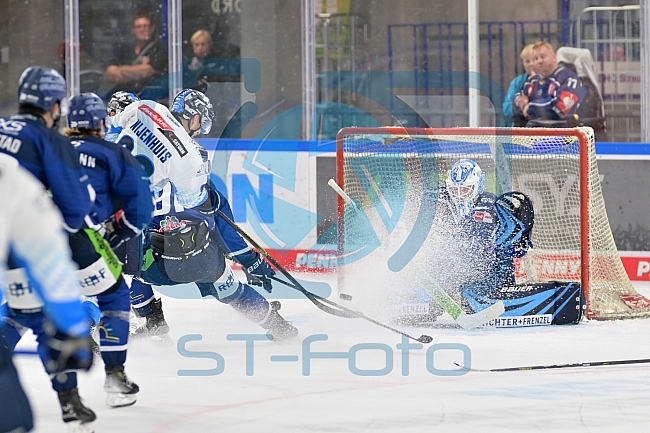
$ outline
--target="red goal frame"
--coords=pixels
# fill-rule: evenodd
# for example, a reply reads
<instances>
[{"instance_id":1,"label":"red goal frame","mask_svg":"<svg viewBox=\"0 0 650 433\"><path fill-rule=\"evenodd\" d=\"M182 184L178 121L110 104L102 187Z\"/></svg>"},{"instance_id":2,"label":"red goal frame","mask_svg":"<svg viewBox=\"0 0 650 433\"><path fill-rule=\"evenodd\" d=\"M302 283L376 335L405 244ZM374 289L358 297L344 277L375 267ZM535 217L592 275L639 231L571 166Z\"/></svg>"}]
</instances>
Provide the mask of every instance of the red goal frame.
<instances>
[{"instance_id":1,"label":"red goal frame","mask_svg":"<svg viewBox=\"0 0 650 433\"><path fill-rule=\"evenodd\" d=\"M344 168L344 140L346 136L354 134L377 134L405 136L409 135L426 136L456 136L460 135L475 136L567 136L576 137L579 144L579 168L580 206L580 256L581 283L586 300L588 318L594 318L595 314L589 307L590 303L589 287L590 279L590 239L589 230L590 226L589 201L590 196L589 161L589 144L587 135L581 130L577 128L472 128L468 127L448 128L409 128L393 126L389 127L350 127L342 128L336 135L336 182L345 191ZM343 213L345 206L343 198L337 194L337 217ZM341 217L339 223L344 224Z\"/></svg>"}]
</instances>

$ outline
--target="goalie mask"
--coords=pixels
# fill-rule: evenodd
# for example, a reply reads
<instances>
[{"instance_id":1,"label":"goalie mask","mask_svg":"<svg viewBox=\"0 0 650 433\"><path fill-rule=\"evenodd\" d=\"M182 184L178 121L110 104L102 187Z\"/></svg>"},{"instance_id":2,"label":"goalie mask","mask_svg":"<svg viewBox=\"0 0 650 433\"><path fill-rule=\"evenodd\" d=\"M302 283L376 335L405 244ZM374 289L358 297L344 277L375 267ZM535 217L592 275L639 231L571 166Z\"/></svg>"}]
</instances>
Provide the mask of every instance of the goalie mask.
<instances>
[{"instance_id":1,"label":"goalie mask","mask_svg":"<svg viewBox=\"0 0 650 433\"><path fill-rule=\"evenodd\" d=\"M449 172L446 182L447 189L456 207L458 214L461 218L468 216L474 206L476 198L484 191L485 175L479 166L475 161L468 159L462 159L453 164Z\"/></svg>"}]
</instances>

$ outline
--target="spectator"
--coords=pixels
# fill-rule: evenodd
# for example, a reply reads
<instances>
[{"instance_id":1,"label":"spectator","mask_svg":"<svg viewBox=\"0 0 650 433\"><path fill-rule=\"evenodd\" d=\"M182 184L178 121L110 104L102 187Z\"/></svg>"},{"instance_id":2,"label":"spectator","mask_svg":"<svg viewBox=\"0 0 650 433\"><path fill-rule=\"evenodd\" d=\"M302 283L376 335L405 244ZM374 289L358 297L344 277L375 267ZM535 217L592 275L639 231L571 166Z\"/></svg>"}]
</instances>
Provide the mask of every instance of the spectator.
<instances>
[{"instance_id":1,"label":"spectator","mask_svg":"<svg viewBox=\"0 0 650 433\"><path fill-rule=\"evenodd\" d=\"M594 70L594 62L592 54L588 49L568 47L560 47L557 52L558 64L567 67L577 74L581 80L585 91L585 96L580 105L576 113L578 116L577 121L577 125L584 126L589 126L594 129L595 139L600 142L608 141L608 137L606 128L605 111L602 96L596 84L598 82Z\"/></svg>"},{"instance_id":2,"label":"spectator","mask_svg":"<svg viewBox=\"0 0 650 433\"><path fill-rule=\"evenodd\" d=\"M554 49L549 43L540 41L534 44L533 48L534 56L534 68L537 75L527 80L522 90L515 98L513 109L513 116L522 115L529 120L526 126L547 126L550 120L551 126L566 126L566 120L573 118L585 95L585 90L579 77L572 71L558 64Z\"/></svg>"},{"instance_id":3,"label":"spectator","mask_svg":"<svg viewBox=\"0 0 650 433\"><path fill-rule=\"evenodd\" d=\"M213 50L213 42L210 34L207 30L200 29L193 34L190 40L192 45L193 53L192 61L188 66L189 69L198 73L204 68L206 59L213 59L217 57L217 55Z\"/></svg>"},{"instance_id":4,"label":"spectator","mask_svg":"<svg viewBox=\"0 0 650 433\"><path fill-rule=\"evenodd\" d=\"M107 82L115 84L119 89L137 94L141 94L143 90L157 78L167 73L168 67L168 55L158 36L155 35L155 27L148 15L144 14L137 14L133 20L132 33L135 39L135 43L120 46L113 60L106 70L105 77Z\"/></svg>"},{"instance_id":5,"label":"spectator","mask_svg":"<svg viewBox=\"0 0 650 433\"><path fill-rule=\"evenodd\" d=\"M526 81L535 75L533 53L533 44L527 44L522 50L520 54L525 71L526 72L514 78L511 82L504 102L503 103L503 110L504 116L509 123L508 126L522 127L526 125L527 119L520 114L514 118L513 113L513 104L515 97L523 88Z\"/></svg>"}]
</instances>

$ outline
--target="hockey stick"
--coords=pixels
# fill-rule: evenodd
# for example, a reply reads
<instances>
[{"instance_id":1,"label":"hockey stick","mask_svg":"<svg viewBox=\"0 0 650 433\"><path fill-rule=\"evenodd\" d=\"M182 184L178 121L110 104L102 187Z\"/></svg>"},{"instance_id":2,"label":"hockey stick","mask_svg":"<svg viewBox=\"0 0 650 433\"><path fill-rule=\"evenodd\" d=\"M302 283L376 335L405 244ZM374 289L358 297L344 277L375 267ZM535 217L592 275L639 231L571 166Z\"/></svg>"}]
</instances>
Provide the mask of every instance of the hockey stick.
<instances>
[{"instance_id":1,"label":"hockey stick","mask_svg":"<svg viewBox=\"0 0 650 433\"><path fill-rule=\"evenodd\" d=\"M424 279L429 283L425 285L425 289L440 306L453 318L456 323L464 329L473 329L499 317L505 310L505 306L501 300L491 306L473 314L467 314L461 308L436 282L427 272L420 268L419 272ZM342 197L346 204L351 204L354 210L358 212L362 211L343 189L331 178L327 184L333 188L335 192Z\"/></svg>"},{"instance_id":2,"label":"hockey stick","mask_svg":"<svg viewBox=\"0 0 650 433\"><path fill-rule=\"evenodd\" d=\"M457 304L437 283L428 273L420 268L420 274L427 279L428 285L425 284L425 289L432 297L455 321L458 325L467 330L476 328L483 325L488 322L497 318L506 310L502 300L480 311L473 314L467 314Z\"/></svg>"},{"instance_id":3,"label":"hockey stick","mask_svg":"<svg viewBox=\"0 0 650 433\"><path fill-rule=\"evenodd\" d=\"M320 296L308 291L276 260L260 245L233 221L220 210L216 213L222 218L254 247L291 282L289 283L284 281L276 277L272 277L273 280L280 282L299 291L304 295L321 310L328 313L339 317L352 318L359 318L421 343L427 344L433 342L433 337L426 335L422 335L417 338L377 321L366 316L363 313L349 309Z\"/></svg>"},{"instance_id":4,"label":"hockey stick","mask_svg":"<svg viewBox=\"0 0 650 433\"><path fill-rule=\"evenodd\" d=\"M539 365L535 366L515 367L491 369L474 369L472 368L468 369L454 362L454 364L469 371L494 372L525 371L535 370L556 369L568 368L591 367L601 366L624 365L650 363L650 359L635 359L631 360L603 361L581 363L563 364Z\"/></svg>"}]
</instances>

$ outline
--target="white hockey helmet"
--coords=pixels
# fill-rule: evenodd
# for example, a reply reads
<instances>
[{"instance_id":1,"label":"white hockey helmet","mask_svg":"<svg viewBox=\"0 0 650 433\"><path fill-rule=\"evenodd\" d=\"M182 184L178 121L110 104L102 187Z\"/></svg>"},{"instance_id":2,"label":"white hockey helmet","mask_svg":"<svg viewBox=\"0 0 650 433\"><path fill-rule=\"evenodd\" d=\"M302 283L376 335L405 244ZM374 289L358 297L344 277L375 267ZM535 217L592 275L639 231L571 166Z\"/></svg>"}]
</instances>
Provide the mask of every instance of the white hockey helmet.
<instances>
[{"instance_id":1,"label":"white hockey helmet","mask_svg":"<svg viewBox=\"0 0 650 433\"><path fill-rule=\"evenodd\" d=\"M468 216L474 205L476 198L484 191L485 175L478 164L474 161L470 159L461 159L453 164L449 171L446 183L447 189L457 209L458 215L463 218Z\"/></svg>"}]
</instances>

